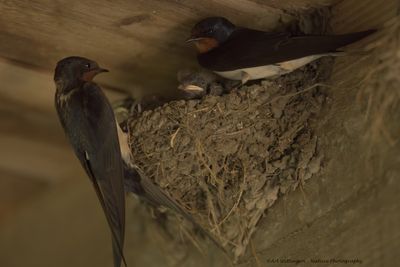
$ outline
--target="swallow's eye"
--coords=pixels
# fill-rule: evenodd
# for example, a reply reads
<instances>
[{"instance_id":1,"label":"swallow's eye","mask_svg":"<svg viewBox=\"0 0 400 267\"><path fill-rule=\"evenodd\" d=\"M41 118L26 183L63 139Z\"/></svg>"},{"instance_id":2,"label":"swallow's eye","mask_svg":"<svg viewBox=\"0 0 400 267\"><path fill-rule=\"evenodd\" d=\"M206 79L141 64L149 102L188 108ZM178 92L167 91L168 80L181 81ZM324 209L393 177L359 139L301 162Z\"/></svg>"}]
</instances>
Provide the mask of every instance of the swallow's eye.
<instances>
[{"instance_id":1,"label":"swallow's eye","mask_svg":"<svg viewBox=\"0 0 400 267\"><path fill-rule=\"evenodd\" d=\"M87 69L90 69L91 66L90 63L86 63L85 66Z\"/></svg>"}]
</instances>

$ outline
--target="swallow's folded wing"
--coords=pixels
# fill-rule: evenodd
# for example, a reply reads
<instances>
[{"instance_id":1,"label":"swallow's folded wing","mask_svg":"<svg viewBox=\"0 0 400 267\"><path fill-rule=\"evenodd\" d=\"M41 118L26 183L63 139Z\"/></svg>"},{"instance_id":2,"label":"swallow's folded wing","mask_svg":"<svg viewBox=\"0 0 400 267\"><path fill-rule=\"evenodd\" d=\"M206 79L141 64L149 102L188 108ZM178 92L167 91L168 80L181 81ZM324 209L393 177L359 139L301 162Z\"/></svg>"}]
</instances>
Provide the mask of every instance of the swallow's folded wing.
<instances>
[{"instance_id":1,"label":"swallow's folded wing","mask_svg":"<svg viewBox=\"0 0 400 267\"><path fill-rule=\"evenodd\" d=\"M243 28L238 28L229 39L218 47L206 53L198 55L199 64L203 67L215 71L228 71L252 67L269 65L312 55L324 54L334 52L339 48L363 38L371 33L375 32L375 30L339 35L315 35L293 36L288 33L271 33Z\"/></svg>"},{"instance_id":2,"label":"swallow's folded wing","mask_svg":"<svg viewBox=\"0 0 400 267\"><path fill-rule=\"evenodd\" d=\"M70 95L68 102L62 106L57 105L57 109L60 117L61 122L77 156L92 182L107 219L112 234L114 255L114 266L121 266L121 258L125 262L122 249L123 249L125 225L125 195L123 183L124 175L123 168L114 115L111 107L103 93L97 85L93 83L87 83L82 89Z\"/></svg>"}]
</instances>

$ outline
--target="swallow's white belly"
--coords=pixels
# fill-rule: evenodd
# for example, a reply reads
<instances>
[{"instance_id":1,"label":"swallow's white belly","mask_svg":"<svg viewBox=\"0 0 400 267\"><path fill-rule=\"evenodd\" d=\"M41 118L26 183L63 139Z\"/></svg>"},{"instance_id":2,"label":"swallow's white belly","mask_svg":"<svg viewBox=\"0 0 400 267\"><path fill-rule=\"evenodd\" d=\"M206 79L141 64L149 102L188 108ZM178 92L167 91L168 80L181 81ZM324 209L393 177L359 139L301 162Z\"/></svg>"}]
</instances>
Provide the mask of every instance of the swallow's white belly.
<instances>
[{"instance_id":1,"label":"swallow's white belly","mask_svg":"<svg viewBox=\"0 0 400 267\"><path fill-rule=\"evenodd\" d=\"M225 78L233 80L241 80L245 79L248 80L252 80L266 78L283 75L303 66L325 55L314 55L310 56L288 61L283 62L272 65L261 66L241 69L231 71L215 72L219 75Z\"/></svg>"},{"instance_id":2,"label":"swallow's white belly","mask_svg":"<svg viewBox=\"0 0 400 267\"><path fill-rule=\"evenodd\" d=\"M119 125L117 121L116 120L116 125L117 129L119 144L120 146L121 156L125 163L129 166L131 162L131 151L129 146L128 135L128 134L123 132Z\"/></svg>"}]
</instances>

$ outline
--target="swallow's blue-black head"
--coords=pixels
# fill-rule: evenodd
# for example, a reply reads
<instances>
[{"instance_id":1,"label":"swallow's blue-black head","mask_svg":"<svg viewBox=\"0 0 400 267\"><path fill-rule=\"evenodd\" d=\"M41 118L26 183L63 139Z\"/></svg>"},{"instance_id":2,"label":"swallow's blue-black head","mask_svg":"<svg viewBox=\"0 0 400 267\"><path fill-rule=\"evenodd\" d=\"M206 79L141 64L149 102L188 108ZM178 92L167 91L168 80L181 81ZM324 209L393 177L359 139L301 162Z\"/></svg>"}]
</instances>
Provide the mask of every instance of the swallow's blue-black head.
<instances>
[{"instance_id":1,"label":"swallow's blue-black head","mask_svg":"<svg viewBox=\"0 0 400 267\"><path fill-rule=\"evenodd\" d=\"M62 85L62 87L69 87L75 85L80 82L85 82L90 81L98 74L102 72L107 72L108 70L99 67L99 65L95 61L85 58L76 56L72 56L63 59L58 62L55 70L54 79L55 82Z\"/></svg>"},{"instance_id":2,"label":"swallow's blue-black head","mask_svg":"<svg viewBox=\"0 0 400 267\"><path fill-rule=\"evenodd\" d=\"M235 25L225 18L221 17L209 17L204 19L199 22L192 28L191 35L187 42L193 42L197 48L200 53L204 53L218 46L227 40L232 33L236 29Z\"/></svg>"}]
</instances>

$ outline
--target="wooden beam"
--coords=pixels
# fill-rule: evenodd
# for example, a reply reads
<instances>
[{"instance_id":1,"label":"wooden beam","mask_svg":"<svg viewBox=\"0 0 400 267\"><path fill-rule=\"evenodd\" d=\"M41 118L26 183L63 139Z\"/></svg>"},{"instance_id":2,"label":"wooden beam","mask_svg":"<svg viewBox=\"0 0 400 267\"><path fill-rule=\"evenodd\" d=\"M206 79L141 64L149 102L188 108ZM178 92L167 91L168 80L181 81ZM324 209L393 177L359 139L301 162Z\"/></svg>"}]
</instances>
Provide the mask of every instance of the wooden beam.
<instances>
[{"instance_id":1,"label":"wooden beam","mask_svg":"<svg viewBox=\"0 0 400 267\"><path fill-rule=\"evenodd\" d=\"M66 2L45 0L25 1L11 0L0 2L0 56L33 68L39 68L51 72L59 59L72 55L82 55L96 60L105 67L111 70L110 75L98 78L112 87L127 90L136 96L156 92L170 92L176 89L176 74L179 69L189 67L196 67L195 52L183 42L188 36L191 28L197 20L206 16L217 15L229 17L236 23L265 29L273 29L282 21L291 18L279 10L269 7L268 2L247 0L231 1L160 1L156 0L142 1L115 1L97 0L83 1L73 0Z\"/></svg>"}]
</instances>

